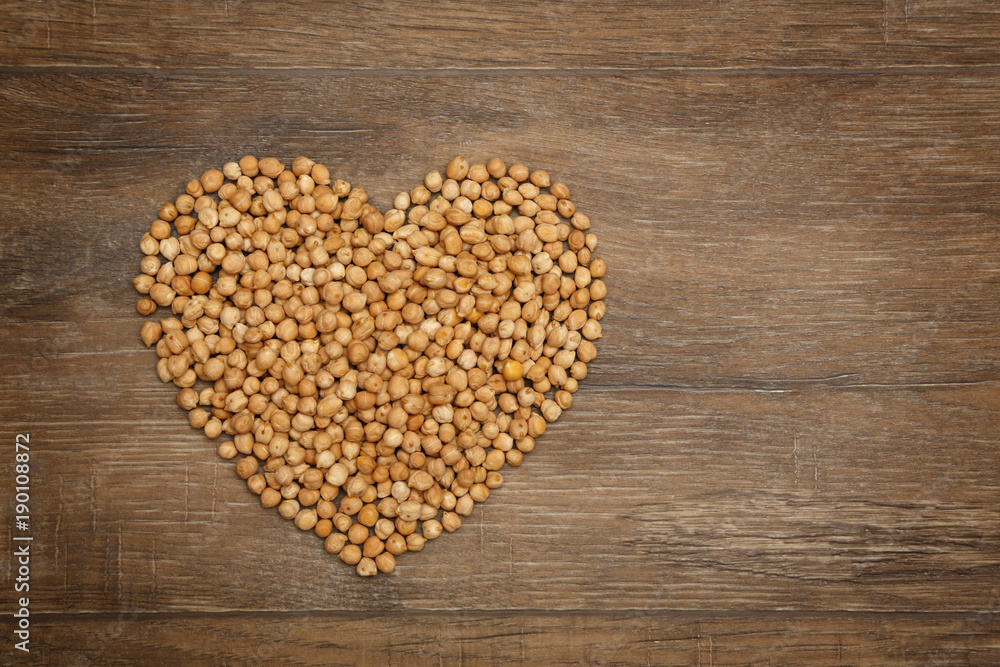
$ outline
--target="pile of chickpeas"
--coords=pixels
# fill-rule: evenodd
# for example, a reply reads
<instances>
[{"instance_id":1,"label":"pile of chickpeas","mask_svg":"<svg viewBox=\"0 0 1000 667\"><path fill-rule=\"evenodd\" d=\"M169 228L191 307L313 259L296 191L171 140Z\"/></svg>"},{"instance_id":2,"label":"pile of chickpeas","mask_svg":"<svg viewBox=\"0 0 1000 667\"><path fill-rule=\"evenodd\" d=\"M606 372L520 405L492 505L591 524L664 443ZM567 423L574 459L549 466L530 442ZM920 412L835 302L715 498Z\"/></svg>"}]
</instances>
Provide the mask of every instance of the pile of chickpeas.
<instances>
[{"instance_id":1,"label":"pile of chickpeas","mask_svg":"<svg viewBox=\"0 0 1000 667\"><path fill-rule=\"evenodd\" d=\"M138 312L147 317L140 338L158 352L157 376L178 386L177 403L188 412L189 423L219 443L219 456L236 460L236 472L265 507L325 540L325 548L365 576L393 572L398 556L461 526L462 519L503 484L503 467L520 465L547 427L567 409L595 354L605 308L605 262L593 253L598 243L586 215L576 210L568 187L542 171L496 159L473 165L460 155L408 192L400 193L384 214L371 205L364 189L331 178L328 168L302 156L285 165L277 159L248 156L187 182L184 193L163 207L141 241Z\"/></svg>"}]
</instances>

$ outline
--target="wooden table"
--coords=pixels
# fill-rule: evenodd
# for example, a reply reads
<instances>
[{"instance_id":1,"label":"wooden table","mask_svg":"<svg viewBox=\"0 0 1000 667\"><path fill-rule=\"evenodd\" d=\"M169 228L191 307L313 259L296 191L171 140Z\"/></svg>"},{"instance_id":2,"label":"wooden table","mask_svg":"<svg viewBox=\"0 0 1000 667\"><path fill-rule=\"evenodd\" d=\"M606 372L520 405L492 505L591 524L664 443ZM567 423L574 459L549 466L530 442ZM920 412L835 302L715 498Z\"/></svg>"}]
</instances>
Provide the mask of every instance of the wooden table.
<instances>
[{"instance_id":1,"label":"wooden table","mask_svg":"<svg viewBox=\"0 0 1000 667\"><path fill-rule=\"evenodd\" d=\"M4 542L14 551L14 434L30 434L30 656L16 651L7 620L3 663L68 665L207 664L998 664L1000 648L1000 11L988 0L600 2L404 3L143 2L43 3L13 0L0 9L0 285ZM272 512L264 512L203 435L191 429L139 340L133 288L140 235L186 180L249 152L288 159L306 153L367 190L379 207L460 152L475 161L497 156L544 169L568 183L600 238L610 292L599 356L570 410L460 531L401 558L395 574L364 580ZM4 556L7 600L12 600L18 563Z\"/></svg>"}]
</instances>

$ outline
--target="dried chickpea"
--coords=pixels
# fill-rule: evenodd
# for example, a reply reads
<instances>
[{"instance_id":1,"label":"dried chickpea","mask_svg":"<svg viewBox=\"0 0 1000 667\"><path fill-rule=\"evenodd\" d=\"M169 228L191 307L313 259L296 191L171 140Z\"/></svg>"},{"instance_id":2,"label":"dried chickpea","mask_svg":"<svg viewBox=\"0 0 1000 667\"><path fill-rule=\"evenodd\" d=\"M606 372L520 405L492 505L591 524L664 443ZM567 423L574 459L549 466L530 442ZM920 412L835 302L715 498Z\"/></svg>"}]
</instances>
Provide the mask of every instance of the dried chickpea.
<instances>
[{"instance_id":1,"label":"dried chickpea","mask_svg":"<svg viewBox=\"0 0 1000 667\"><path fill-rule=\"evenodd\" d=\"M339 555L342 561L349 565L356 565L361 561L363 556L361 547L356 544L348 544L339 551Z\"/></svg>"},{"instance_id":2,"label":"dried chickpea","mask_svg":"<svg viewBox=\"0 0 1000 667\"><path fill-rule=\"evenodd\" d=\"M394 571L396 564L395 558L392 553L384 552L376 556L374 560L377 568L381 573L389 574Z\"/></svg>"}]
</instances>

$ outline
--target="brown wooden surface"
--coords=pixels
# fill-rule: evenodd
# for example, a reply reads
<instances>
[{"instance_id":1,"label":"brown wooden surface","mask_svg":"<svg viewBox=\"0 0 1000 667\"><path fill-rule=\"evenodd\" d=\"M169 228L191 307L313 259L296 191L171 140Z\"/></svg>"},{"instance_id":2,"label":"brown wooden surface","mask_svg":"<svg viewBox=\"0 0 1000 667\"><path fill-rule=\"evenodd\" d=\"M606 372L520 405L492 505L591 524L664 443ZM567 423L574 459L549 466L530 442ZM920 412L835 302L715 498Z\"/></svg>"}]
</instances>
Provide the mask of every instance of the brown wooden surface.
<instances>
[{"instance_id":1,"label":"brown wooden surface","mask_svg":"<svg viewBox=\"0 0 1000 667\"><path fill-rule=\"evenodd\" d=\"M987 1L565 3L509 2L487 10L474 3L18 2L0 8L0 356L4 497L13 495L13 434L32 434L32 655L15 655L9 634L0 660L32 664L998 664L1000 650L1000 9ZM600 237L610 293L599 356L570 410L461 530L401 559L394 575L365 581L322 550L321 542L258 507L244 485L187 421L153 371L155 355L139 343L132 287L141 232L188 178L249 152L285 157L307 154L368 191L379 207L460 152L477 161L496 155L546 169L569 184ZM5 545L13 534L10 500L0 503ZM13 599L13 562L3 558L7 600Z\"/></svg>"}]
</instances>

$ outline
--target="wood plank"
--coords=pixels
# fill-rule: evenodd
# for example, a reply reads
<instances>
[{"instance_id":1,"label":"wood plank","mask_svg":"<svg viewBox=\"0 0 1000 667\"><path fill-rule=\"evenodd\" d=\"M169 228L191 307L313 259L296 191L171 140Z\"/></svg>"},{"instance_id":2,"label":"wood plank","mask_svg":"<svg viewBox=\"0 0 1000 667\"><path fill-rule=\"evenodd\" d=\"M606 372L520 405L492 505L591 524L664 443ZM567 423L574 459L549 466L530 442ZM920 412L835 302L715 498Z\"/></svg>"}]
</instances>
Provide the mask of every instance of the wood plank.
<instances>
[{"instance_id":1,"label":"wood plank","mask_svg":"<svg viewBox=\"0 0 1000 667\"><path fill-rule=\"evenodd\" d=\"M771 0L731 3L703 0L696 2L576 2L554 6L519 0L494 6L448 1L410 0L406 2L342 3L333 8L322 2L279 4L246 0L204 3L191 0L141 4L119 0L52 4L18 0L6 3L0 29L0 63L20 67L239 68L370 70L374 69L435 70L511 68L526 69L606 68L633 69L684 67L723 68L787 67L862 68L888 66L995 65L1000 51L1000 14L989 0L809 0L793 3Z\"/></svg>"},{"instance_id":2,"label":"wood plank","mask_svg":"<svg viewBox=\"0 0 1000 667\"><path fill-rule=\"evenodd\" d=\"M584 387L574 408L549 429L521 469L505 471L506 484L455 533L401 558L395 574L361 585L352 570L322 551L322 542L263 510L206 439L189 428L168 387L156 384L145 355L59 355L7 378L32 396L30 413L4 408L4 428L32 434L34 475L40 485L33 497L32 608L39 613L60 610L122 611L439 610L694 610L708 608L861 611L984 611L1000 600L1000 491L996 479L1000 453L994 445L1000 428L997 383L949 387L698 391L649 388ZM31 378L63 378L63 386Z\"/></svg>"},{"instance_id":3,"label":"wood plank","mask_svg":"<svg viewBox=\"0 0 1000 667\"><path fill-rule=\"evenodd\" d=\"M713 612L697 614L622 614L592 611L579 614L511 613L395 613L391 615L328 613L265 615L48 615L39 617L33 627L35 651L43 664L85 664L92 658L107 666L152 664L165 665L284 664L307 665L558 665L581 664L620 665L688 665L807 664L821 667L849 664L925 665L930 664L994 665L1000 658L1000 624L994 615L950 617L927 615L799 615L792 619L783 614L736 615Z\"/></svg>"},{"instance_id":4,"label":"wood plank","mask_svg":"<svg viewBox=\"0 0 1000 667\"><path fill-rule=\"evenodd\" d=\"M134 296L128 283L138 264L137 240L163 200L176 194L184 180L249 150L290 156L308 152L354 183L365 184L381 206L460 150L483 159L496 154L546 168L569 183L581 208L590 214L610 268L606 336L589 381L606 384L779 388L807 385L921 384L994 381L1000 377L1000 226L997 216L1000 158L1000 83L993 75L919 76L573 77L458 76L443 78L244 76L221 82L213 76L151 76L7 75L0 90L0 141L12 151L8 167L0 177L0 199L13 222L0 231L0 281L7 296L0 307L5 322L70 321L80 323L53 341L14 335L11 349L85 351L110 323L85 324L94 318L122 318ZM38 225L35 199L20 196L24 183L58 197L54 221ZM250 92L280 88L297 103L279 110ZM73 231L53 235L56 221Z\"/></svg>"}]
</instances>

